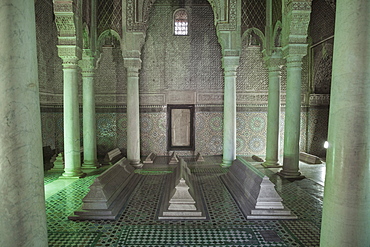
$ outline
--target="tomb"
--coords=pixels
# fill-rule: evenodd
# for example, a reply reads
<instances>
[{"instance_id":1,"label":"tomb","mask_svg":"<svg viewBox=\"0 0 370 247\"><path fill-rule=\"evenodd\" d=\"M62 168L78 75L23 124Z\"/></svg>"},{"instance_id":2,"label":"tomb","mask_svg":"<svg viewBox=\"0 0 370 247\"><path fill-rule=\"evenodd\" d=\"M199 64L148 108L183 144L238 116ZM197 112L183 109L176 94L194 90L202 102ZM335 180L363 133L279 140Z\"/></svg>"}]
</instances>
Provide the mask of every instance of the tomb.
<instances>
[{"instance_id":1,"label":"tomb","mask_svg":"<svg viewBox=\"0 0 370 247\"><path fill-rule=\"evenodd\" d=\"M107 164L113 165L121 160L124 156L119 148L115 148L107 153L104 158L104 163Z\"/></svg>"},{"instance_id":2,"label":"tomb","mask_svg":"<svg viewBox=\"0 0 370 247\"><path fill-rule=\"evenodd\" d=\"M238 157L233 163L226 174L221 176L221 178L246 218L249 219L296 219L297 217L287 208L282 203L282 199L275 189L274 184L261 172L243 159Z\"/></svg>"},{"instance_id":3,"label":"tomb","mask_svg":"<svg viewBox=\"0 0 370 247\"><path fill-rule=\"evenodd\" d=\"M308 164L320 164L322 163L320 158L314 155L303 152L300 152L299 157L300 161L302 161Z\"/></svg>"},{"instance_id":4,"label":"tomb","mask_svg":"<svg viewBox=\"0 0 370 247\"><path fill-rule=\"evenodd\" d=\"M196 178L191 174L190 170L187 166L187 163L182 159L180 159L180 164L174 168L174 171L170 174L166 175L165 182L166 186L162 195L159 212L158 219L163 220L192 220L207 219L206 209L201 190Z\"/></svg>"},{"instance_id":5,"label":"tomb","mask_svg":"<svg viewBox=\"0 0 370 247\"><path fill-rule=\"evenodd\" d=\"M152 152L145 158L146 159L142 162L145 164L150 164L154 163L154 161L157 156L157 155Z\"/></svg>"},{"instance_id":6,"label":"tomb","mask_svg":"<svg viewBox=\"0 0 370 247\"><path fill-rule=\"evenodd\" d=\"M171 155L168 163L169 165L174 164L178 164L179 162L179 160L176 154L175 153L174 151L172 154L173 155Z\"/></svg>"},{"instance_id":7,"label":"tomb","mask_svg":"<svg viewBox=\"0 0 370 247\"><path fill-rule=\"evenodd\" d=\"M83 203L81 208L74 212L75 213L67 218L71 219L94 219L98 220L102 219L109 220L115 220L119 215L128 201L133 191L143 178L142 175L134 173L134 169L125 158L121 158L115 165L111 167L95 179L93 183L89 188L90 190L86 196L82 199Z\"/></svg>"},{"instance_id":8,"label":"tomb","mask_svg":"<svg viewBox=\"0 0 370 247\"><path fill-rule=\"evenodd\" d=\"M53 163L53 169L52 167L51 171L64 171L64 162L63 153L59 153L56 157Z\"/></svg>"}]
</instances>

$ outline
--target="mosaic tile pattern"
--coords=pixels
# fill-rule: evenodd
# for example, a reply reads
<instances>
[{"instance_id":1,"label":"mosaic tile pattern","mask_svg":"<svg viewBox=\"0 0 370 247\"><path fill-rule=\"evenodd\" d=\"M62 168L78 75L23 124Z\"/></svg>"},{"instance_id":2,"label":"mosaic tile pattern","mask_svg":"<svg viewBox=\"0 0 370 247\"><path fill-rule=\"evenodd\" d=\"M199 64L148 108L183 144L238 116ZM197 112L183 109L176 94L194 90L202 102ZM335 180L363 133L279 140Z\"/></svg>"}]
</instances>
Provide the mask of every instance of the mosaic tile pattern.
<instances>
[{"instance_id":1,"label":"mosaic tile pattern","mask_svg":"<svg viewBox=\"0 0 370 247\"><path fill-rule=\"evenodd\" d=\"M44 177L44 185L48 184L56 180L61 176L62 172L53 172L47 171L49 172L45 172Z\"/></svg>"},{"instance_id":2,"label":"mosaic tile pattern","mask_svg":"<svg viewBox=\"0 0 370 247\"><path fill-rule=\"evenodd\" d=\"M245 245L254 245L259 243L252 229L248 228L234 227L230 226L224 227L213 227L199 226L195 227L189 226L177 226L173 227L161 226L135 226L131 227L123 228L121 237L118 241L118 246L133 246L131 245L140 246L147 246L148 244L156 246L222 246Z\"/></svg>"},{"instance_id":3,"label":"mosaic tile pattern","mask_svg":"<svg viewBox=\"0 0 370 247\"><path fill-rule=\"evenodd\" d=\"M293 212L299 216L299 220L246 220L219 177L228 170L217 165L221 162L221 156L207 156L204 163L189 163L189 166L199 181L209 213L210 219L190 221L184 220L157 220L157 210L164 185L163 172L171 170L165 165L152 165L144 167L139 173L146 175L141 186L137 187L118 220L114 221L101 220L81 221L71 221L66 218L81 205L81 200L88 191L88 187L93 181L97 175L89 176L78 180L56 194L48 198L46 203L49 238L49 246L318 246L320 226L322 201L313 196L314 191L310 190L312 181L307 179L297 182L289 182L278 177L271 171L262 167L258 168L267 174L275 184L285 203Z\"/></svg>"},{"instance_id":4,"label":"mosaic tile pattern","mask_svg":"<svg viewBox=\"0 0 370 247\"><path fill-rule=\"evenodd\" d=\"M237 134L237 155L265 155L266 147L267 121L267 112L263 111L247 111L237 112L236 120ZM195 115L195 153L199 152L203 155L221 155L223 146L223 112L204 112L198 111ZM97 135L98 155L101 157L118 146L124 153L127 147L127 118L126 113L113 112L96 113L97 125ZM168 155L167 146L167 112L140 113L140 135L141 155L145 156L152 152L158 155ZM301 112L301 125L300 150L305 152L307 147L313 150L320 149L321 142L317 138L317 133L321 133L320 126L325 124L324 117L320 116L321 111ZM42 113L43 125L43 143L51 143L55 142L55 147L58 153L63 150L63 113ZM284 124L285 112L282 110L280 124L280 154L283 154L284 140ZM318 115L314 120L310 119L308 123L307 117L317 113ZM182 152L182 155L193 155L193 152ZM81 143L83 139L83 130L81 126ZM48 118L54 119L56 122L52 124ZM52 132L55 127L55 133Z\"/></svg>"},{"instance_id":5,"label":"mosaic tile pattern","mask_svg":"<svg viewBox=\"0 0 370 247\"><path fill-rule=\"evenodd\" d=\"M158 155L167 155L167 112L160 112L158 113L141 113L140 118L140 138L141 152L143 155L147 155L152 152L156 153Z\"/></svg>"}]
</instances>

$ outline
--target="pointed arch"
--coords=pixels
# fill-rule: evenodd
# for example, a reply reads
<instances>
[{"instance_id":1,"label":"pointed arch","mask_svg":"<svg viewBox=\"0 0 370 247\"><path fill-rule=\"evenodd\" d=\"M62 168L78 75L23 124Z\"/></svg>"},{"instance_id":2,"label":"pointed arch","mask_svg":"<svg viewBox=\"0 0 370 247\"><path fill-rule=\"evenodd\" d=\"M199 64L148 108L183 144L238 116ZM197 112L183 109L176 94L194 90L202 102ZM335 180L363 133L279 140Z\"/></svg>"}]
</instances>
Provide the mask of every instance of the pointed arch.
<instances>
[{"instance_id":1,"label":"pointed arch","mask_svg":"<svg viewBox=\"0 0 370 247\"><path fill-rule=\"evenodd\" d=\"M266 46L265 41L265 37L262 31L257 28L250 28L245 31L242 36L242 42L246 41L245 40L245 39L249 39L251 35L255 34L258 38L261 44L260 44L262 49L265 49Z\"/></svg>"},{"instance_id":2,"label":"pointed arch","mask_svg":"<svg viewBox=\"0 0 370 247\"><path fill-rule=\"evenodd\" d=\"M98 38L98 49L102 49L100 48L105 45L107 41L110 41L111 43L111 45L113 45L118 42L119 43L121 43L121 39L119 34L114 30L110 29L106 29L108 30L103 31Z\"/></svg>"},{"instance_id":3,"label":"pointed arch","mask_svg":"<svg viewBox=\"0 0 370 247\"><path fill-rule=\"evenodd\" d=\"M278 21L277 21L274 28L273 33L272 39L274 43L273 42L273 47L281 47L282 45L282 24L280 20Z\"/></svg>"},{"instance_id":4,"label":"pointed arch","mask_svg":"<svg viewBox=\"0 0 370 247\"><path fill-rule=\"evenodd\" d=\"M90 34L88 25L84 22L83 24L82 31L83 45L83 49L89 49L91 48L90 39Z\"/></svg>"}]
</instances>

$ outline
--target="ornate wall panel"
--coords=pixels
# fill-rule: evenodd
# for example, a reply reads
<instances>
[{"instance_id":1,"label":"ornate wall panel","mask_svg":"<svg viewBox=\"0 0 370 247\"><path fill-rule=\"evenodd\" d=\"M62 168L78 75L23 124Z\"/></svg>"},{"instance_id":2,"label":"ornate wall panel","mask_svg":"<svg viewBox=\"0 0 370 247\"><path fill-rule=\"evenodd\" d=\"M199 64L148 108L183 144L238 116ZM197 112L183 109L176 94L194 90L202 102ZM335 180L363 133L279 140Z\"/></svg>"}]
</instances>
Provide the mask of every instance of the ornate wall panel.
<instances>
[{"instance_id":1,"label":"ornate wall panel","mask_svg":"<svg viewBox=\"0 0 370 247\"><path fill-rule=\"evenodd\" d=\"M194 5L189 12L189 36L173 36L173 10L177 8L167 4L167 2L159 0L154 5L149 20L146 41L143 49L142 58L143 63L140 75L140 88L141 92L158 92L162 90L223 90L223 74L221 66L221 49L218 42L214 25L213 12L211 7L206 0L203 1L204 5Z\"/></svg>"},{"instance_id":2,"label":"ornate wall panel","mask_svg":"<svg viewBox=\"0 0 370 247\"><path fill-rule=\"evenodd\" d=\"M222 154L223 142L223 112L196 112L196 119L195 123L196 123L195 129L196 141L195 145L196 149L196 152L200 151L202 155L218 155Z\"/></svg>"},{"instance_id":3,"label":"ornate wall panel","mask_svg":"<svg viewBox=\"0 0 370 247\"><path fill-rule=\"evenodd\" d=\"M97 123L96 121L97 127L97 137L98 155L103 156L108 152L113 149L119 147L124 153L127 147L126 130L126 113L110 112L96 113Z\"/></svg>"},{"instance_id":4,"label":"ornate wall panel","mask_svg":"<svg viewBox=\"0 0 370 247\"><path fill-rule=\"evenodd\" d=\"M62 71L58 72L56 68L61 62L58 56L57 46L57 31L56 26L54 21L53 10L53 5L52 0L40 0L35 3L36 25L37 50L38 68L39 86L40 92L53 93L57 86L61 84L60 78L61 80L60 74L62 74ZM44 102L52 99L52 97L44 98Z\"/></svg>"},{"instance_id":5,"label":"ornate wall panel","mask_svg":"<svg viewBox=\"0 0 370 247\"><path fill-rule=\"evenodd\" d=\"M236 84L238 92L243 91L268 91L268 71L266 66L263 60L261 49L259 46L248 46L248 44L244 44L241 54L240 61L240 65L237 70L237 84Z\"/></svg>"},{"instance_id":6,"label":"ornate wall panel","mask_svg":"<svg viewBox=\"0 0 370 247\"><path fill-rule=\"evenodd\" d=\"M140 127L141 135L140 139L141 149L141 155L148 155L151 151L159 155L167 155L167 112L158 112L156 113L140 113Z\"/></svg>"},{"instance_id":7,"label":"ornate wall panel","mask_svg":"<svg viewBox=\"0 0 370 247\"><path fill-rule=\"evenodd\" d=\"M173 1L157 0L150 12L146 40L142 53L142 68L140 72L140 97L141 111L140 115L141 147L141 154L146 155L152 151L160 155L167 155L167 119L165 104L178 102L196 104L195 123L195 150L203 155L222 155L223 139L223 114L222 109L224 82L221 60L221 48L218 42L214 25L213 10L206 0L191 1L194 5L189 11L190 24L189 36L173 37L172 26L172 14L175 7ZM259 47L244 47L241 56L241 62L237 76L237 102L244 105L242 110L237 111L237 155L264 155L265 147L267 113L266 109L268 82L268 74ZM127 146L126 125L127 119L125 111L126 93L126 71L123 65L122 53L119 47L104 47L96 73L97 133L98 154L102 157L109 151L119 146L124 152ZM41 98L44 105L61 105L63 101L63 76L61 62L57 55L56 42L57 32L51 16L42 17L44 9L52 9L51 1L38 0L38 45L39 67ZM63 150L63 117L62 108L54 108L54 110L42 112L43 144L51 146L59 151ZM308 117L316 112L302 112L301 145L302 150L308 145L314 146L313 137L306 137L306 129L310 129L315 123L306 123ZM307 90L308 80L307 60L304 60L303 79L303 90ZM284 112L282 112L281 123L281 154L283 149ZM285 90L286 72L282 69L282 90ZM191 155L193 152L182 152L181 155ZM319 111L317 117L324 111Z\"/></svg>"},{"instance_id":8,"label":"ornate wall panel","mask_svg":"<svg viewBox=\"0 0 370 247\"><path fill-rule=\"evenodd\" d=\"M126 70L123 65L122 53L119 47L103 47L101 56L95 76L95 90L97 94L106 94L111 95L104 98L97 98L96 101L97 104L113 103L117 102L115 94L126 94Z\"/></svg>"},{"instance_id":9,"label":"ornate wall panel","mask_svg":"<svg viewBox=\"0 0 370 247\"><path fill-rule=\"evenodd\" d=\"M317 1L313 1L312 6L313 11L310 26L310 35L312 39L313 45L312 51L313 57L313 71L312 86L313 92L317 94L321 94L330 93L331 79L331 74L333 51L333 42L335 15L335 10L332 5L333 5L332 1L319 1L315 0Z\"/></svg>"},{"instance_id":10,"label":"ornate wall panel","mask_svg":"<svg viewBox=\"0 0 370 247\"><path fill-rule=\"evenodd\" d=\"M314 62L313 71L313 92L317 94L329 94L331 85L332 68L333 56L333 46L330 41L321 44L313 48L313 64Z\"/></svg>"},{"instance_id":11,"label":"ornate wall panel","mask_svg":"<svg viewBox=\"0 0 370 247\"><path fill-rule=\"evenodd\" d=\"M316 155L320 157L326 157L326 149L323 147L324 143L327 139L328 124L329 110L329 106L317 106L313 107L310 107L308 112L307 145L307 152Z\"/></svg>"},{"instance_id":12,"label":"ornate wall panel","mask_svg":"<svg viewBox=\"0 0 370 247\"><path fill-rule=\"evenodd\" d=\"M57 148L56 147L56 127L55 114L52 112L44 112L41 114L41 118L42 138L42 145L45 146L49 146L53 149Z\"/></svg>"}]
</instances>

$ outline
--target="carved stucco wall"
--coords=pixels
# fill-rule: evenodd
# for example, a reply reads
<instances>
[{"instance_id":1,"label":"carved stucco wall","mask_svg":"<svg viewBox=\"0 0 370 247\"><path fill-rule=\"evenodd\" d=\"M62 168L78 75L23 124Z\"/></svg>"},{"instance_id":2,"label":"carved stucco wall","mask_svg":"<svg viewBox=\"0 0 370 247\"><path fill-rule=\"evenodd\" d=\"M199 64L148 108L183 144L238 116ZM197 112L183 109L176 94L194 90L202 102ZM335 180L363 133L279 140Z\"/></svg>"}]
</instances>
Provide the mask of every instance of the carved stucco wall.
<instances>
[{"instance_id":1,"label":"carved stucco wall","mask_svg":"<svg viewBox=\"0 0 370 247\"><path fill-rule=\"evenodd\" d=\"M140 76L140 92L159 92L163 90L190 90L207 91L212 90L223 91L223 83L221 63L221 48L217 40L216 31L214 25L213 12L211 7L206 0L201 5L193 5L191 9L189 8L189 36L173 36L173 11L178 7L161 0L157 0L151 11L147 33L146 42L143 48L142 55L143 64Z\"/></svg>"},{"instance_id":2,"label":"carved stucco wall","mask_svg":"<svg viewBox=\"0 0 370 247\"><path fill-rule=\"evenodd\" d=\"M40 0L35 3L36 27L37 57L38 63L38 76L40 95L40 100L41 104L48 104L54 102L54 94L57 88L57 84L61 84L62 76L61 66L59 72L58 69L61 65L61 61L58 56L57 51L57 32L53 15L53 4L52 0ZM56 128L54 114L47 112L46 113L42 107L41 121L42 127L42 134L43 146L49 146L54 149L56 146Z\"/></svg>"},{"instance_id":3,"label":"carved stucco wall","mask_svg":"<svg viewBox=\"0 0 370 247\"><path fill-rule=\"evenodd\" d=\"M212 8L204 1L197 1L189 13L191 18L190 29L190 35L185 37L176 37L172 35L172 13L175 8L164 1L157 1L151 12L146 40L142 53L143 64L140 73L141 112L140 116L141 144L141 152L143 156L152 151L160 155L167 155L167 115L164 106L168 103L184 102L190 98L180 98L184 95L191 95L192 103L197 105L195 118L196 152L200 151L204 155L213 155L222 154L223 130L223 74L221 66L221 49L218 43L215 29ZM237 80L238 99L237 128L237 154L254 155L261 155L265 154L265 146L267 115L267 102L268 76L259 47L245 47L242 51ZM97 132L97 142L99 155L103 155L110 150L116 147L121 148L124 153L127 146L125 97L126 89L126 72L124 68L120 48L116 47L103 47L101 58L96 72ZM45 108L42 113L43 135L44 145L50 145L59 151L63 150L63 117L62 108ZM53 94L45 100L44 105L62 105L63 77L61 62L56 53L56 48L51 45L42 47L46 51L55 50L53 78L40 77L40 83L51 83L44 88L52 89ZM303 112L301 118L302 122L301 133L301 151L306 148L306 120L307 113ZM303 89L307 88L308 80L307 60L304 60L303 79ZM280 146L282 154L283 140L284 111L282 109ZM282 72L282 90L285 90L285 68ZM51 23L50 28L55 28L55 24ZM41 66L48 66L45 61Z\"/></svg>"},{"instance_id":4,"label":"carved stucco wall","mask_svg":"<svg viewBox=\"0 0 370 247\"><path fill-rule=\"evenodd\" d=\"M312 75L311 86L312 94L310 98L311 104L308 114L307 143L307 152L317 155L321 157L325 157L326 151L323 146L324 142L326 141L328 128L329 104L331 81L333 50L335 14L335 3L329 0L323 1L317 0L313 0L312 5L312 10L310 26L310 37L312 41L311 53L312 55Z\"/></svg>"}]
</instances>

